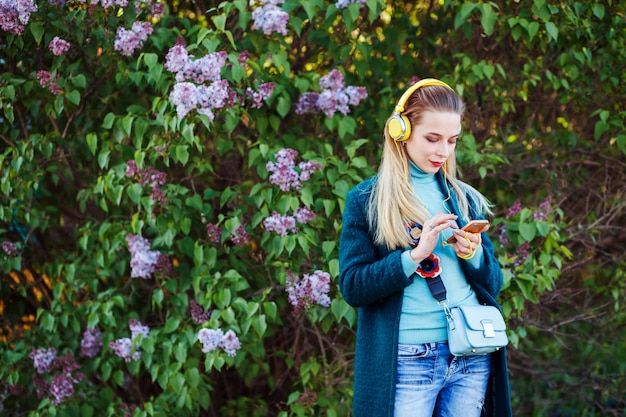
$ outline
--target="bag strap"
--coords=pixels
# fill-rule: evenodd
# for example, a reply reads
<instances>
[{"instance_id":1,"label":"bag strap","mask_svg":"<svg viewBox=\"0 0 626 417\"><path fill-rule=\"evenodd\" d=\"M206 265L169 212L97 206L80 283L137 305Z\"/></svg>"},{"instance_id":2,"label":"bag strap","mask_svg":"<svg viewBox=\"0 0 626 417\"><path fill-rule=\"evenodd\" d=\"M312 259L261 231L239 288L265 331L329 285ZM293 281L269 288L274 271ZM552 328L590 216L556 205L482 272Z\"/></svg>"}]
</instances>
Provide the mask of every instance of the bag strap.
<instances>
[{"instance_id":1,"label":"bag strap","mask_svg":"<svg viewBox=\"0 0 626 417\"><path fill-rule=\"evenodd\" d=\"M445 303L447 300L447 291L445 286L442 280L441 275L438 275L432 278L426 278L427 283L431 293L436 300L440 303Z\"/></svg>"}]
</instances>

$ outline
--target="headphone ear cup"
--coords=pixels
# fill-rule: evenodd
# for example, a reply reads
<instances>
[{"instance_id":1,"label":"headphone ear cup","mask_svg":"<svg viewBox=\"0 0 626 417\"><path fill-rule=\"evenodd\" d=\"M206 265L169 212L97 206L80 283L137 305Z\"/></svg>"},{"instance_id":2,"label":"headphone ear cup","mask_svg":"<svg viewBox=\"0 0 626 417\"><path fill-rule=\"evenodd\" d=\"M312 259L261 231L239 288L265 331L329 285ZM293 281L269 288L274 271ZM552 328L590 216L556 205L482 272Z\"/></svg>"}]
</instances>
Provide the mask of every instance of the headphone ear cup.
<instances>
[{"instance_id":1,"label":"headphone ear cup","mask_svg":"<svg viewBox=\"0 0 626 417\"><path fill-rule=\"evenodd\" d=\"M411 126L410 122L407 117L395 111L388 120L386 125L387 131L390 137L396 141L403 141L408 140L411 134Z\"/></svg>"}]
</instances>

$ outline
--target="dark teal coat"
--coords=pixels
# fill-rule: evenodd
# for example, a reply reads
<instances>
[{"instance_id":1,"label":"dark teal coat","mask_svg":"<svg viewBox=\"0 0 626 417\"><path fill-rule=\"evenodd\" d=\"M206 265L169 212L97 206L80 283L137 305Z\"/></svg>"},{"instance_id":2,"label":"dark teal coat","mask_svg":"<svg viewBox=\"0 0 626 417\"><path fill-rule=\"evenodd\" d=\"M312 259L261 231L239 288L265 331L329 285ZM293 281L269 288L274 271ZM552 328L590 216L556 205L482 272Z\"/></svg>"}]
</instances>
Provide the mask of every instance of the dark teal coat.
<instances>
[{"instance_id":1,"label":"dark teal coat","mask_svg":"<svg viewBox=\"0 0 626 417\"><path fill-rule=\"evenodd\" d=\"M353 405L355 417L393 417L397 360L398 331L404 288L413 283L413 276L407 278L403 272L401 258L402 250L389 251L386 247L374 244L368 225L367 214L368 200L376 177L363 181L348 193L344 212L339 254L340 274L339 280L340 290L347 303L358 308L358 320L356 350L354 366L354 390ZM498 307L496 298L503 284L502 272L494 252L494 246L484 232L482 236L485 261L478 270L465 261L460 261L467 280L481 303ZM506 348L492 354L492 368L483 417L511 417L511 410L506 353ZM458 202L451 186L450 210L459 214ZM471 207L470 214L473 219L484 218ZM438 181L443 190L443 175L437 174ZM459 227L463 227L463 222L459 216Z\"/></svg>"}]
</instances>

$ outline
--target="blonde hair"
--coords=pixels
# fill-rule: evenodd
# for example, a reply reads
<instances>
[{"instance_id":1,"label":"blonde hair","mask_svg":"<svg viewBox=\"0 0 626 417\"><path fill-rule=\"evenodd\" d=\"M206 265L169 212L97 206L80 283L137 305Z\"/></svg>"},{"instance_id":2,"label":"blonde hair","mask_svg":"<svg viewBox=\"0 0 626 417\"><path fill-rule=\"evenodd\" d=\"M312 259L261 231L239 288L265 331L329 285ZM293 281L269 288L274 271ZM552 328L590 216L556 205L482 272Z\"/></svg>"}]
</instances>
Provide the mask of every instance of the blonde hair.
<instances>
[{"instance_id":1,"label":"blonde hair","mask_svg":"<svg viewBox=\"0 0 626 417\"><path fill-rule=\"evenodd\" d=\"M410 246L411 238L407 232L407 225L416 222L422 224L432 216L409 184L409 166L410 162L406 153L398 142L391 138L385 128L383 155L377 179L370 196L368 216L370 227L373 231L375 243L384 245L391 250ZM427 111L456 113L462 116L464 109L464 104L458 95L451 89L441 86L426 86L417 89L408 99L403 114L410 120L412 127L420 124L423 112ZM456 178L456 157L453 153L442 168L446 186L450 183L458 198L458 206L461 212L456 214L469 221L469 200L475 203L478 213L492 214L488 200L476 189ZM448 189L446 198L451 195Z\"/></svg>"}]
</instances>

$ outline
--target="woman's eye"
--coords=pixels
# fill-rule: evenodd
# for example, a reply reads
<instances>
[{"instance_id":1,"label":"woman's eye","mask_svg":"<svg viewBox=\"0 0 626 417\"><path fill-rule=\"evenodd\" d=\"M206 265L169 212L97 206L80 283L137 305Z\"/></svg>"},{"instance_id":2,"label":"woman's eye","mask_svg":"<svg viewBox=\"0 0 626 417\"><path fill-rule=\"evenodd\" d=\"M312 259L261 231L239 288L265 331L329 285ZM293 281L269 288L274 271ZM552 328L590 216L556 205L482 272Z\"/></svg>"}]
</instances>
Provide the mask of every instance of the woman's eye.
<instances>
[{"instance_id":1,"label":"woman's eye","mask_svg":"<svg viewBox=\"0 0 626 417\"><path fill-rule=\"evenodd\" d=\"M433 143L437 142L437 139L433 137L426 137L426 138L429 142Z\"/></svg>"}]
</instances>

